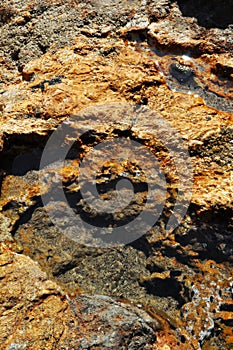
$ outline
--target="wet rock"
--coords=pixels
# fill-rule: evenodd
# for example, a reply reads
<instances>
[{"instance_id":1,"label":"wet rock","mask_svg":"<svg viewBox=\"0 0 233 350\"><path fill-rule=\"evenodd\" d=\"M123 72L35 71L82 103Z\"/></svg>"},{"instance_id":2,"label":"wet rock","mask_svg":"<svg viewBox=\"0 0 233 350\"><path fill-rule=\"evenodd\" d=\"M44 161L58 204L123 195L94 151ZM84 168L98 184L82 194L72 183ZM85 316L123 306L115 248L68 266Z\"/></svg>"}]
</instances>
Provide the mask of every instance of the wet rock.
<instances>
[{"instance_id":1,"label":"wet rock","mask_svg":"<svg viewBox=\"0 0 233 350\"><path fill-rule=\"evenodd\" d=\"M170 67L170 72L181 84L184 83L185 83L189 80L190 80L193 74L193 72L189 67L183 66L179 64L172 64Z\"/></svg>"}]
</instances>

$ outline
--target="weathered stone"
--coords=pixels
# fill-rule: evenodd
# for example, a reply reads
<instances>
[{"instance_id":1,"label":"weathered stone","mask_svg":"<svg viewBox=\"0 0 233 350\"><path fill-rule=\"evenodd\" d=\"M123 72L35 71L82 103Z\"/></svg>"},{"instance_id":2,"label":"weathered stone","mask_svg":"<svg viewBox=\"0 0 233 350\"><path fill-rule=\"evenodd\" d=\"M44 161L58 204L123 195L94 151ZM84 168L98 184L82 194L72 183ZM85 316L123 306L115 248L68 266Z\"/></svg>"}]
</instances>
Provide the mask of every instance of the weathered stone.
<instances>
[{"instance_id":1,"label":"weathered stone","mask_svg":"<svg viewBox=\"0 0 233 350\"><path fill-rule=\"evenodd\" d=\"M172 333L168 334L166 322L142 309L132 304L113 300L109 297L100 295L92 296L84 295L68 296L52 281L47 278L46 274L39 269L38 265L29 258L23 255L19 255L7 250L5 246L1 246L0 263L0 278L1 295L0 322L1 332L0 336L2 349L16 349L20 348L27 349L85 349L92 347L99 349L162 349L159 345L166 338L167 344L174 343L174 349L185 349L179 346L179 341ZM157 333L159 341L157 345Z\"/></svg>"},{"instance_id":2,"label":"weathered stone","mask_svg":"<svg viewBox=\"0 0 233 350\"><path fill-rule=\"evenodd\" d=\"M6 349L25 348L41 349L84 348L91 346L96 348L149 349L230 349L233 343L232 334L232 199L232 26L229 18L231 2L187 1L74 1L46 0L42 2L5 0L1 3L0 14L0 106L1 194L0 237L12 250L25 255L17 255L6 249L2 259L2 269L10 269L3 273L2 302L5 314L2 325L2 342ZM167 200L165 209L157 225L144 236L124 247L113 248L93 247L85 243L99 244L93 232L83 232L74 225L62 233L54 226L44 209L39 195L49 194L60 181L56 169L47 173L47 181L40 187L37 178L47 172L39 169L41 154L53 130L63 121L75 114L78 128L87 128L81 111L90 106L94 115L104 122L74 145L62 170L64 188L70 204L77 215L82 209L94 221L97 215L88 209L80 198L80 186L77 182L79 158L84 157L98 142L120 136L140 142L157 155L167 179ZM177 196L177 175L170 159L170 154L152 134L155 124L163 118L176 128L187 144L193 166L193 192L187 215L176 230L167 234L164 230ZM111 218L115 225L136 217L144 204L146 175L135 164L117 164L111 160L101 171L98 181L105 201L114 195L113 187L104 192L104 187L114 184L124 173L138 189L134 204ZM135 316L136 309L128 302L127 306L107 297L77 296L81 291L129 299L152 308L155 317L146 322L148 316L141 316L143 323ZM124 115L116 108L116 113L110 113L109 104L127 102L137 106L138 121L134 117L133 107ZM56 195L51 205L54 212L59 212L59 225L66 227L66 212ZM74 295L69 300L54 282L48 281L46 276L25 254L39 262L41 268ZM151 112L149 120L138 111L146 104ZM98 105L104 105L105 115L98 114ZM77 231L83 241L74 240ZM115 324L110 326L109 318L115 317ZM124 323L126 327L121 335L118 331ZM158 203L162 204L162 196L158 194ZM163 327L158 331L158 318ZM126 318L121 319L117 308ZM111 224L105 215L104 223ZM23 319L24 315L29 314L30 319ZM135 334L131 323L136 324Z\"/></svg>"}]
</instances>

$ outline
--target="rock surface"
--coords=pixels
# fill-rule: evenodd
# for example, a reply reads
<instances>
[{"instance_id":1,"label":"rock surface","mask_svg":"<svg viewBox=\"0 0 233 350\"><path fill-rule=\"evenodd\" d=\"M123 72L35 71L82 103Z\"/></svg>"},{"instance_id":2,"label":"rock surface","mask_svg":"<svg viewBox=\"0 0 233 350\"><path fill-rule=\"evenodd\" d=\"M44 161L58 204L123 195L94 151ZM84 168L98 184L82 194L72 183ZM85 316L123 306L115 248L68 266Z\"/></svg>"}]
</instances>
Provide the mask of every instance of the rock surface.
<instances>
[{"instance_id":1,"label":"rock surface","mask_svg":"<svg viewBox=\"0 0 233 350\"><path fill-rule=\"evenodd\" d=\"M231 349L233 345L232 278L233 245L232 238L232 207L233 89L232 24L229 16L233 6L232 1L195 1L80 1L45 0L40 2L3 0L0 7L0 133L1 191L0 238L4 245L2 249L1 336L5 349L85 349L89 348L112 349ZM106 153L110 160L99 172L97 181L103 199L112 199L117 180L128 177L136 190L133 202L126 209L112 216L99 216L82 201L78 179L80 162L96 144L116 138L138 141L158 158L166 183L166 201L164 209L156 225L145 234L123 246L105 247L98 243L101 237L97 228L90 232L71 222L67 225L64 201L56 197L56 188L62 188L76 216L87 217L90 223L113 227L134 219L144 208L147 185L158 181L150 176L154 165L149 162L144 171L134 162L118 164L111 159L111 148ZM178 196L178 175L170 155L179 160L183 149L169 135L165 122L178 131L189 152L193 168L192 197L186 214L179 226L168 234L165 230ZM62 185L59 178L59 159L55 159L51 170L39 169L43 150L53 130L74 115L77 130L91 130L74 143L62 169ZM162 174L157 191L157 207L148 206L149 213L158 211L163 202L164 186ZM49 195L52 213L59 213L55 226L42 204L41 196ZM186 207L188 193L182 191L176 220ZM93 116L93 125L86 125L85 108L90 108L86 114ZM66 143L72 143L74 135L71 126ZM39 180L45 173L48 179L41 184ZM142 304L143 308L137 309L133 304ZM160 139L168 141L166 148ZM99 168L97 161L93 169Z\"/></svg>"},{"instance_id":2,"label":"rock surface","mask_svg":"<svg viewBox=\"0 0 233 350\"><path fill-rule=\"evenodd\" d=\"M104 349L162 349L162 345L155 345L164 343L164 338L174 349L183 348L181 343L175 337L173 333L167 334L166 325L161 319L149 315L146 311L131 304L114 300L106 296L91 296L79 294L74 297L68 297L54 281L49 280L36 263L26 256L16 254L8 250L1 245L0 265L1 281L1 300L0 319L1 335L1 349L85 349L89 348Z\"/></svg>"}]
</instances>

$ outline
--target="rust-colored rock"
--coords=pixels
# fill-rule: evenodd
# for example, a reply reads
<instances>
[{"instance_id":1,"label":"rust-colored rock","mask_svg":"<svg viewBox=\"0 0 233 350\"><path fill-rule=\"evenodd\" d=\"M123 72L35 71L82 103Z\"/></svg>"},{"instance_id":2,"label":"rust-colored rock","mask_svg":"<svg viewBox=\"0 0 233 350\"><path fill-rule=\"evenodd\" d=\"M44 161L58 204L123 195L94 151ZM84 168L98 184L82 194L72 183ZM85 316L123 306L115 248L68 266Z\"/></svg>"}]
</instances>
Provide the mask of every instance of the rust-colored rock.
<instances>
[{"instance_id":1,"label":"rust-colored rock","mask_svg":"<svg viewBox=\"0 0 233 350\"><path fill-rule=\"evenodd\" d=\"M0 6L0 116L0 173L1 191L0 238L8 247L3 248L2 285L2 342L7 350L18 347L41 349L83 348L94 345L102 349L141 349L151 348L160 350L179 349L231 349L233 344L232 329L232 264L233 260L232 237L232 138L233 107L232 64L232 29L229 19L231 1L218 2L190 1L123 1L118 3L111 1L47 1L4 1ZM64 190L75 214L88 213L93 223L99 218L80 198L79 163L95 145L117 137L140 142L151 152L157 156L167 181L166 206L157 224L142 237L126 246L106 248L98 245L97 229L90 232L82 232L80 226L72 225L62 232L52 224L39 196L54 193L50 208L58 214L58 226L65 227L66 208L54 190L58 186ZM175 128L187 146L193 167L192 195L186 216L175 231L164 232L177 197L178 179L169 151L153 134L154 125L160 125L164 136L170 134L162 128L163 120ZM154 164L143 173L137 163L123 162L119 164L112 158L99 171L97 178L102 198L106 201L114 196L112 185L126 175L137 189L133 204L112 217L104 216L104 224L116 225L136 217L144 205L146 193L145 185L150 177ZM58 170L59 162L51 169L39 169L42 152L53 130L76 114L76 128L93 130L75 143L62 169L63 183L59 182ZM114 330L124 328L116 307L126 311L124 322L127 326L121 338L113 336ZM87 107L100 124L88 125L82 115ZM161 180L160 189L157 193L157 204L162 204L164 187ZM135 308L129 300L146 308L151 317ZM111 105L126 106L129 102L128 115L121 107L110 113ZM57 282L74 296L70 298L57 286ZM143 329L135 314L140 314L146 324ZM131 333L132 322L136 322L138 335ZM109 324L109 314L116 318L113 326ZM40 268L48 273L54 282L49 281ZM72 142L74 136L71 132L66 142ZM45 175L48 179L41 184L38 180ZM202 9L208 10L209 17L204 17ZM92 295L78 296L81 290ZM95 311L91 310L90 301L96 304ZM74 239L78 232L83 241ZM98 293L114 297L97 297ZM184 200L188 194L184 191L181 196ZM92 169L99 168L97 160ZM27 257L39 262L40 267ZM181 203L177 214L185 205ZM102 113L97 108L104 105ZM175 152L181 151L176 144ZM111 149L107 154L111 158ZM132 347L129 342L132 336Z\"/></svg>"},{"instance_id":2,"label":"rust-colored rock","mask_svg":"<svg viewBox=\"0 0 233 350\"><path fill-rule=\"evenodd\" d=\"M161 343L172 345L174 349L185 349L173 332L168 331L166 322L152 313L148 314L145 310L134 305L115 301L109 297L100 295L96 296L81 295L70 297L54 282L48 279L45 273L40 270L38 265L26 256L13 253L2 244L0 253L1 295L0 321L1 333L1 349L14 349L20 347L24 349L85 349L90 346L99 349L123 349L127 348L138 349L162 349Z\"/></svg>"}]
</instances>

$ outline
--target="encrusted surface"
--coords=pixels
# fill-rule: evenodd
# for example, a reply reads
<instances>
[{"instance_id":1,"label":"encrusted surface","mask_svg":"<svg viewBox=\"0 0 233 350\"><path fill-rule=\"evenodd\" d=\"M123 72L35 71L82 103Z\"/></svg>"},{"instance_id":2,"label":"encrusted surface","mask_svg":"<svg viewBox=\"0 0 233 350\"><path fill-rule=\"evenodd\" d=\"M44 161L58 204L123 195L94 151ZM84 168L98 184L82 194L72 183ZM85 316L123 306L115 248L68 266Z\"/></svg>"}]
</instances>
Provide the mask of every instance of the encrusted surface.
<instances>
[{"instance_id":1,"label":"encrusted surface","mask_svg":"<svg viewBox=\"0 0 233 350\"><path fill-rule=\"evenodd\" d=\"M233 345L232 280L233 245L232 238L232 149L233 145L232 120L233 75L232 52L232 26L227 15L231 1L223 2L221 9L215 0L212 7L202 2L175 1L47 1L37 2L29 1L3 1L0 7L0 126L1 196L0 237L3 242L2 289L1 333L4 349L70 349L74 348L119 349L231 349ZM84 243L99 241L88 232L78 231L82 241L70 239L77 234L77 227L71 225L69 231L61 232L52 223L43 207L40 196L52 192L54 185L59 184L58 161L48 175L48 181L41 186L39 179L46 170L38 170L43 149L53 130L62 122L75 115L75 122L80 129L87 127L82 112L88 107L99 122L93 133L88 133L74 145L62 170L63 186L68 200L75 213L89 215L92 223L99 218L83 203L78 182L78 163L96 144L119 137L140 142L158 157L167 180L166 206L156 226L139 239L123 247L113 248L92 247ZM155 125L162 124L163 118L175 128L188 148L193 168L192 198L185 218L176 230L167 234L164 229L177 195L177 174L170 159L169 149L163 147L153 134ZM145 183L150 177L150 166L144 174L136 163L118 163L110 159L105 167L100 169L98 181L103 198L111 199L116 181L125 173L137 189L133 204L114 216L102 218L104 225L120 224L133 218L141 211L146 193ZM51 206L54 211L61 210L61 218L67 214L55 195ZM121 107L110 113L109 105L130 103L128 114ZM130 300L143 306L151 316L133 306ZM209 18L204 18L200 7L209 9ZM104 123L98 108L99 104L104 106ZM137 104L137 117L130 118ZM162 196L157 195L158 205L162 203ZM53 282L49 281L42 269L51 277ZM59 218L61 227L65 226L65 221ZM90 295L78 296L81 291ZM142 112L145 107L152 113ZM114 298L98 296L100 293ZM70 294L69 299L61 288ZM30 256L38 265L25 256Z\"/></svg>"},{"instance_id":2,"label":"encrusted surface","mask_svg":"<svg viewBox=\"0 0 233 350\"><path fill-rule=\"evenodd\" d=\"M92 347L99 349L126 349L162 349L156 345L158 339L162 343L164 338L177 349L183 348L173 332L168 333L168 324L160 318L135 305L121 301L116 301L107 296L96 295L92 296L81 294L71 297L65 294L57 284L49 279L36 263L26 256L13 253L1 244L0 262L1 286L1 306L0 310L1 344L1 349L86 349Z\"/></svg>"}]
</instances>

